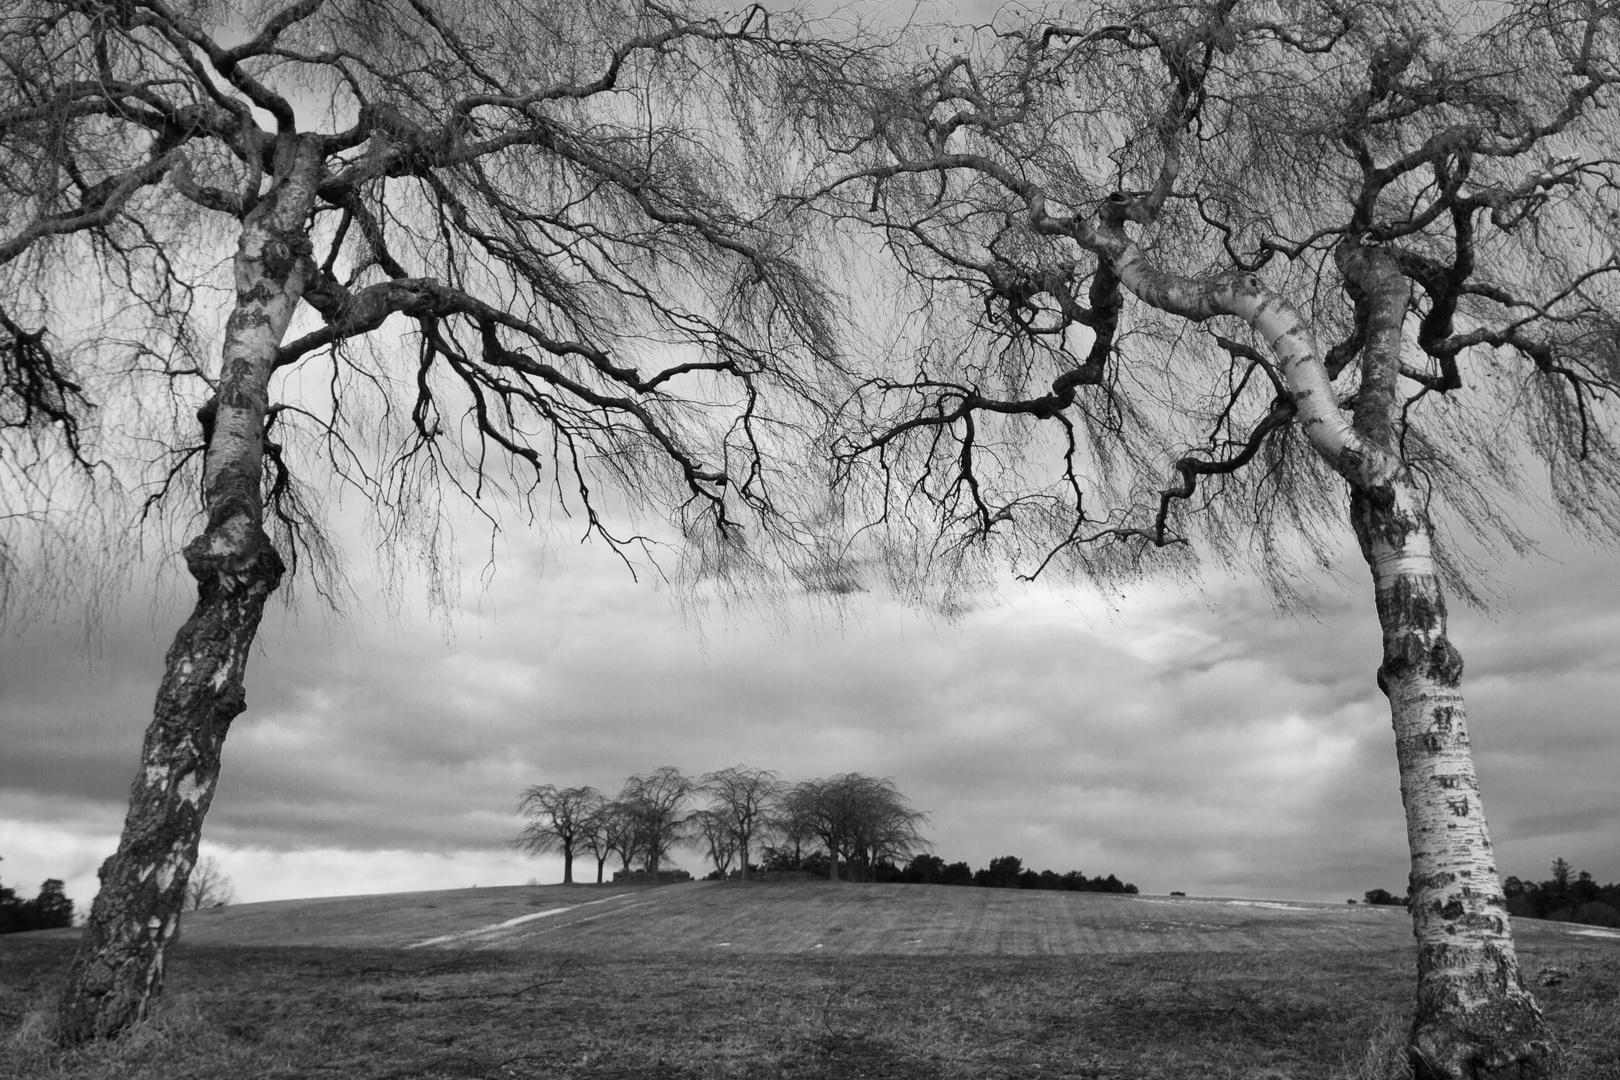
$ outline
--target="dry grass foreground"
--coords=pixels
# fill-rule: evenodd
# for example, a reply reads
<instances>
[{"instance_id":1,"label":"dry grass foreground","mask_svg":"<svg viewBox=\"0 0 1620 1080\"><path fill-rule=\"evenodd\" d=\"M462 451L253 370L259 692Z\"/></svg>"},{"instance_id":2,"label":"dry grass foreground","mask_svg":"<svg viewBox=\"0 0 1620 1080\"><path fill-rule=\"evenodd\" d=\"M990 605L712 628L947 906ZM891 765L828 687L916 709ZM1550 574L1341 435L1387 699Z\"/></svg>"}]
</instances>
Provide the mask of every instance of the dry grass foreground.
<instances>
[{"instance_id":1,"label":"dry grass foreground","mask_svg":"<svg viewBox=\"0 0 1620 1080\"><path fill-rule=\"evenodd\" d=\"M1403 911L1302 904L1264 904L935 887L814 884L520 887L245 905L191 916L170 962L169 992L152 1017L120 1043L67 1052L50 1045L50 1004L75 938L64 931L0 937L0 1077L14 1078L481 1078L515 1080L859 1077L928 1080L1058 1077L1121 1080L1377 1080L1401 1076L1397 1051L1412 992L1410 930ZM1620 939L1553 924L1516 924L1527 973L1562 1039L1560 1072L1572 1080L1620 1080Z\"/></svg>"}]
</instances>

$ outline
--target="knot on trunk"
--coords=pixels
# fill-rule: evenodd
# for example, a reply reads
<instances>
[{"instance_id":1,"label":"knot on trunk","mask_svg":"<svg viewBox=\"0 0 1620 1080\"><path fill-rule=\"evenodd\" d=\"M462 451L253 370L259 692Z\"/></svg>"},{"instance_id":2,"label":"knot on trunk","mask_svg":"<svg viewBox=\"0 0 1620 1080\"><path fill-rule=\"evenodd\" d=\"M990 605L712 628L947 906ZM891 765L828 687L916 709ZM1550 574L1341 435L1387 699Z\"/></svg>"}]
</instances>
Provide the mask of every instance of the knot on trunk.
<instances>
[{"instance_id":1,"label":"knot on trunk","mask_svg":"<svg viewBox=\"0 0 1620 1080\"><path fill-rule=\"evenodd\" d=\"M255 594L266 596L278 586L285 569L285 564L267 535L258 525L242 516L237 516L206 530L187 544L183 551L188 569L204 594L222 595Z\"/></svg>"},{"instance_id":2,"label":"knot on trunk","mask_svg":"<svg viewBox=\"0 0 1620 1080\"><path fill-rule=\"evenodd\" d=\"M1385 658L1378 672L1379 686L1387 693L1393 684L1413 675L1430 680L1444 687L1454 688L1460 684L1464 661L1457 649L1444 637L1431 641L1417 633L1407 633L1386 641Z\"/></svg>"},{"instance_id":3,"label":"knot on trunk","mask_svg":"<svg viewBox=\"0 0 1620 1080\"><path fill-rule=\"evenodd\" d=\"M262 267L267 277L276 282L284 281L301 261L311 257L313 249L310 239L300 232L277 232L264 244L260 255Z\"/></svg>"}]
</instances>

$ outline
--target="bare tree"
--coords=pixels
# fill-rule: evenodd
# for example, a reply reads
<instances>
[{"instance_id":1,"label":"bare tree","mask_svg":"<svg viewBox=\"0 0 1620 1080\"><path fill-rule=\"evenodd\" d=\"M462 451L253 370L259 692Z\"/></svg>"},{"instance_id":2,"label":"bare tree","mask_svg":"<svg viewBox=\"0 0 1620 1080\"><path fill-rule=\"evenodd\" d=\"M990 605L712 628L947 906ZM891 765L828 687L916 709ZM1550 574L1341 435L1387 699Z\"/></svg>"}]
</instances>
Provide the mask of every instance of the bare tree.
<instances>
[{"instance_id":1,"label":"bare tree","mask_svg":"<svg viewBox=\"0 0 1620 1080\"><path fill-rule=\"evenodd\" d=\"M728 807L698 809L691 817L689 830L694 839L703 842L707 856L723 880L727 874L733 860L739 856L740 848L739 840L740 828Z\"/></svg>"},{"instance_id":2,"label":"bare tree","mask_svg":"<svg viewBox=\"0 0 1620 1080\"><path fill-rule=\"evenodd\" d=\"M530 819L513 844L528 854L559 853L565 858L564 884L573 884L572 865L576 852L587 845L604 800L600 792L589 786L559 789L551 784L527 788L520 798L519 813Z\"/></svg>"},{"instance_id":3,"label":"bare tree","mask_svg":"<svg viewBox=\"0 0 1620 1080\"><path fill-rule=\"evenodd\" d=\"M185 906L188 911L227 906L234 900L234 892L231 881L213 857L208 856L200 859L192 871L187 884Z\"/></svg>"},{"instance_id":4,"label":"bare tree","mask_svg":"<svg viewBox=\"0 0 1620 1080\"><path fill-rule=\"evenodd\" d=\"M921 828L931 820L926 812L914 809L890 778L860 777L851 800L855 810L851 818L847 851L851 864L863 872L867 880L874 880L879 864L886 862L900 866L931 846L921 833Z\"/></svg>"},{"instance_id":5,"label":"bare tree","mask_svg":"<svg viewBox=\"0 0 1620 1080\"><path fill-rule=\"evenodd\" d=\"M602 884L604 879L604 869L608 858L615 849L613 843L616 834L612 822L616 805L600 795L581 820L579 834L579 847L590 854L596 861L596 884Z\"/></svg>"},{"instance_id":6,"label":"bare tree","mask_svg":"<svg viewBox=\"0 0 1620 1080\"><path fill-rule=\"evenodd\" d=\"M701 780L701 789L713 799L716 807L725 811L724 819L734 831L736 844L739 854L742 880L746 880L753 841L769 820L775 801L781 793L783 785L775 772L747 767L741 764L706 774Z\"/></svg>"},{"instance_id":7,"label":"bare tree","mask_svg":"<svg viewBox=\"0 0 1620 1080\"><path fill-rule=\"evenodd\" d=\"M852 877L872 878L878 859L903 860L928 846L918 830L927 820L927 814L912 809L891 778L875 778L856 773L846 773L823 779L806 780L794 786L782 799L785 817L798 829L821 840L828 852L831 878L838 881L840 861Z\"/></svg>"},{"instance_id":8,"label":"bare tree","mask_svg":"<svg viewBox=\"0 0 1620 1080\"><path fill-rule=\"evenodd\" d=\"M595 830L587 835L586 842L598 862L598 884L602 879L604 866L609 855L619 854L622 870L628 872L637 852L637 826L629 807L619 800L605 802L594 818Z\"/></svg>"},{"instance_id":9,"label":"bare tree","mask_svg":"<svg viewBox=\"0 0 1620 1080\"><path fill-rule=\"evenodd\" d=\"M800 855L798 862L802 866L802 843L819 840L824 844L829 854L831 880L839 880L838 851L841 840L841 828L844 820L835 803L822 792L826 781L812 779L796 783L782 796L776 821L779 829L794 842L795 849Z\"/></svg>"},{"instance_id":10,"label":"bare tree","mask_svg":"<svg viewBox=\"0 0 1620 1080\"><path fill-rule=\"evenodd\" d=\"M913 589L961 586L1008 560L1028 578L1058 570L1114 585L1150 569L1186 571L1202 553L1253 570L1290 601L1291 552L1325 563L1347 522L1369 569L1385 646L1376 682L1389 699L1408 829L1419 980L1410 1056L1420 1076L1456 1079L1535 1069L1549 1049L1545 1022L1521 978L1469 751L1458 652L1448 637L1442 582L1470 597L1488 589L1467 550L1446 544L1446 525L1480 543L1526 548L1513 514L1525 466L1539 461L1564 518L1606 544L1620 534L1620 463L1612 428L1620 359L1620 9L1613 4L1505 4L1460 15L1442 2L1247 4L1218 0L1165 5L1125 0L1024 19L1009 9L997 27L926 39L903 70L852 69L850 80L807 89L808 130L829 170L805 192L807 211L881 234L906 323L885 337L915 346L866 382L846 413L852 428L837 450L851 524L874 528L894 575Z\"/></svg>"},{"instance_id":11,"label":"bare tree","mask_svg":"<svg viewBox=\"0 0 1620 1080\"><path fill-rule=\"evenodd\" d=\"M783 858L793 869L802 869L807 845L813 844L817 838L808 802L801 794L801 785L786 786L778 798L766 823L766 829L781 843L767 846L767 857Z\"/></svg>"},{"instance_id":12,"label":"bare tree","mask_svg":"<svg viewBox=\"0 0 1620 1080\"><path fill-rule=\"evenodd\" d=\"M657 554L648 519L684 544L692 570L730 579L799 544L794 500L816 418L837 374L826 301L796 260L793 232L770 228L760 182L781 155L742 152L775 67L815 53L784 18L753 9L721 18L650 0L432 5L421 0L251 0L228 10L187 0L17 0L0 20L0 463L5 475L0 572L40 573L94 544L64 502L69 487L125 499L144 522L200 529L182 550L198 599L169 652L118 852L109 860L60 1009L64 1042L112 1035L138 1018L159 988L231 721L245 709L244 672L265 602L292 569L329 570L338 556L321 534L321 493L346 485L377 511L384 550L398 543L422 556L440 600L449 501L463 496L498 526L497 499L531 520L561 509L629 559ZM331 596L332 577L310 575Z\"/></svg>"},{"instance_id":13,"label":"bare tree","mask_svg":"<svg viewBox=\"0 0 1620 1080\"><path fill-rule=\"evenodd\" d=\"M649 877L657 879L660 864L671 849L687 838L690 819L689 802L697 787L692 781L672 766L663 766L650 773L634 775L627 779L618 799L630 824L631 838L629 847L643 862Z\"/></svg>"}]
</instances>

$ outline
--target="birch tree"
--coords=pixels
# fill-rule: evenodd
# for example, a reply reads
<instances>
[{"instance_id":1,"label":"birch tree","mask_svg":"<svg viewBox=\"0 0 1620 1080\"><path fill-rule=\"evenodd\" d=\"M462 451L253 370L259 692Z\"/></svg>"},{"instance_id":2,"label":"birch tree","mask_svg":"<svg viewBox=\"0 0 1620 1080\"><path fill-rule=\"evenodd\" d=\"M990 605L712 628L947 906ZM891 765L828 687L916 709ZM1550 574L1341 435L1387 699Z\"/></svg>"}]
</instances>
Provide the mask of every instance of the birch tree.
<instances>
[{"instance_id":1,"label":"birch tree","mask_svg":"<svg viewBox=\"0 0 1620 1080\"><path fill-rule=\"evenodd\" d=\"M1203 556L1255 571L1289 601L1291 555L1326 562L1346 524L1365 559L1384 639L1377 683L1389 701L1408 834L1419 987L1409 1054L1422 1078L1534 1074L1550 1053L1547 1027L1520 973L1469 748L1459 652L1447 634L1445 593L1489 591L1469 548L1446 543L1448 529L1474 544L1526 549L1512 510L1544 482L1565 522L1606 543L1620 526L1620 472L1612 428L1620 364L1620 11L1613 3L1527 3L1461 10L1442 3L1208 0L1161 5L1127 0L926 37L899 73L868 69L804 91L811 152L830 164L799 200L804 212L882 243L880 305L906 314L883 338L892 356L850 402L838 459L850 522L881 538L884 563L907 588L946 591L1009 561L1027 578L1063 572L1114 585L1148 571L1185 572Z\"/></svg>"},{"instance_id":2,"label":"birch tree","mask_svg":"<svg viewBox=\"0 0 1620 1080\"><path fill-rule=\"evenodd\" d=\"M197 588L196 606L169 650L118 850L109 861L60 1005L65 1042L110 1036L139 1018L160 987L231 721L246 708L244 672L265 604L289 570L323 570L336 555L323 533L323 494L347 488L377 510L377 545L415 552L438 590L451 506L460 496L492 522L566 520L633 560L657 552L652 522L690 551L696 571L732 575L793 544L794 476L808 458L798 439L831 389L814 381L835 371L827 303L756 196L773 157L742 154L777 69L815 51L759 8L721 17L651 0L443 4L414 0L300 0L220 6L186 0L16 0L0 19L0 571L7 584L66 564L98 538L78 532L67 488L89 492L120 537L166 520L194 533L179 553Z\"/></svg>"}]
</instances>

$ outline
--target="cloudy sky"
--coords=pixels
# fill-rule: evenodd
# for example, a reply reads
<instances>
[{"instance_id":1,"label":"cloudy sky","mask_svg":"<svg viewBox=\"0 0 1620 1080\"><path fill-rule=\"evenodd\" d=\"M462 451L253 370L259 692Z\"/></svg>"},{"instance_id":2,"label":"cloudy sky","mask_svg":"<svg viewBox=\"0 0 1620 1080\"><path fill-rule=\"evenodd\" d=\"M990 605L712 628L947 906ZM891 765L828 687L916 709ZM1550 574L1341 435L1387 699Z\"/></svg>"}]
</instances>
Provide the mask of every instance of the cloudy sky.
<instances>
[{"instance_id":1,"label":"cloudy sky","mask_svg":"<svg viewBox=\"0 0 1620 1080\"><path fill-rule=\"evenodd\" d=\"M614 793L627 775L670 763L693 775L740 762L799 779L849 770L890 777L931 819L936 852L977 866L1008 853L1035 867L1118 875L1151 892L1337 899L1405 885L1405 842L1388 711L1374 681L1380 644L1364 569L1347 545L1343 582L1323 581L1308 615L1279 615L1257 586L1211 573L1197 584L1165 580L1107 604L1089 593L1005 583L952 624L932 620L873 593L839 620L798 610L686 613L604 551L507 532L492 577L470 552L460 604L447 621L427 613L408 580L397 612L379 601L377 568L355 566L357 608L345 617L272 609L248 674L249 710L234 724L203 845L234 881L239 900L558 880L561 865L511 852L519 791L530 784L591 785ZM1540 877L1556 855L1608 882L1620 877L1620 570L1613 558L1547 536L1545 557L1499 567L1500 604L1489 614L1453 607L1478 768L1503 873ZM172 572L156 587L137 579L88 652L72 619L0 635L0 877L29 896L46 876L61 877L81 907L92 899L95 868L114 848L166 647L190 605L188 582ZM677 860L701 873L696 851Z\"/></svg>"},{"instance_id":2,"label":"cloudy sky","mask_svg":"<svg viewBox=\"0 0 1620 1080\"><path fill-rule=\"evenodd\" d=\"M249 710L235 723L203 845L234 881L239 900L559 880L561 864L512 853L517 795L526 784L593 785L612 793L629 774L669 763L694 774L741 762L797 779L851 770L890 777L931 819L937 853L978 866L1009 852L1035 867L1117 874L1151 892L1338 899L1405 882L1405 843L1388 715L1374 681L1379 638L1358 565L1314 594L1315 615L1279 615L1255 586L1212 575L1198 587L1164 581L1108 605L1088 593L1007 583L956 623L939 622L869 594L842 620L796 611L686 613L602 551L507 533L488 583L470 563L461 604L446 624L410 601L394 615L379 603L337 618L314 608L270 613L249 673ZM1559 854L1605 881L1620 879L1620 575L1612 558L1553 540L1547 558L1503 566L1504 603L1491 614L1454 610L1479 770L1503 873L1540 877ZM113 849L167 642L185 612L185 585L172 574L157 596L138 582L92 652L79 648L71 621L0 640L0 879L29 896L45 876L62 877L81 906L93 896L95 867ZM374 570L358 566L357 592L375 596ZM677 860L701 873L696 851Z\"/></svg>"}]
</instances>

